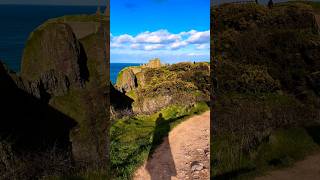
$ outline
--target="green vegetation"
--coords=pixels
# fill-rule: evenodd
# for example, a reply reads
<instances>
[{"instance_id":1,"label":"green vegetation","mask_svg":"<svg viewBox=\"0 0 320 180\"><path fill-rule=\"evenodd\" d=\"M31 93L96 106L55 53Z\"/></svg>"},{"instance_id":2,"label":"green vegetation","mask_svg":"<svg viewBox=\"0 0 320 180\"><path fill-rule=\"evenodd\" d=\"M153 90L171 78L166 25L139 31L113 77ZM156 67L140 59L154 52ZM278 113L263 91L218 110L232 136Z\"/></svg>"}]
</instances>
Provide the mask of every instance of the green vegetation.
<instances>
[{"instance_id":1,"label":"green vegetation","mask_svg":"<svg viewBox=\"0 0 320 180\"><path fill-rule=\"evenodd\" d=\"M214 70L216 85L213 90L216 96L214 109L216 116L213 123L211 149L212 177L219 179L250 179L265 172L265 171L288 166L319 149L318 139L320 130L318 126L320 107L319 86L316 82L319 78L317 74L320 68L319 58L320 38L314 15L316 5L312 3L289 2L277 4L271 9L257 4L227 4L213 7L211 14L214 27L214 34L211 40L215 45L212 49L213 59L215 61Z\"/></svg>"},{"instance_id":2,"label":"green vegetation","mask_svg":"<svg viewBox=\"0 0 320 180\"><path fill-rule=\"evenodd\" d=\"M267 171L274 169L286 167L292 165L295 161L303 159L307 155L319 149L320 145L315 142L309 132L304 128L293 128L286 129L280 129L276 130L256 148L251 149L247 152L243 152L242 145L247 139L245 139L241 136L234 134L230 134L220 135L216 141L210 147L215 149L213 156L213 163L222 162L212 170L212 175L218 178L241 179L250 179L257 175L261 175Z\"/></svg>"},{"instance_id":3,"label":"green vegetation","mask_svg":"<svg viewBox=\"0 0 320 180\"><path fill-rule=\"evenodd\" d=\"M137 115L133 117L124 117L123 119L117 120L111 129L111 166L114 172L114 176L120 179L129 179L137 168L144 163L150 153L150 149L156 148L154 146L159 144L154 144L152 139L155 129L155 122L159 115L161 113L166 122L170 124L170 129L174 128L178 124L186 118L191 116L195 114L199 114L208 110L209 108L206 103L198 103L191 107L187 107L179 105L173 105L169 106L154 114L150 115ZM168 129L162 128L160 127L165 125L163 124L156 128L160 129L156 136L160 139L168 133Z\"/></svg>"}]
</instances>

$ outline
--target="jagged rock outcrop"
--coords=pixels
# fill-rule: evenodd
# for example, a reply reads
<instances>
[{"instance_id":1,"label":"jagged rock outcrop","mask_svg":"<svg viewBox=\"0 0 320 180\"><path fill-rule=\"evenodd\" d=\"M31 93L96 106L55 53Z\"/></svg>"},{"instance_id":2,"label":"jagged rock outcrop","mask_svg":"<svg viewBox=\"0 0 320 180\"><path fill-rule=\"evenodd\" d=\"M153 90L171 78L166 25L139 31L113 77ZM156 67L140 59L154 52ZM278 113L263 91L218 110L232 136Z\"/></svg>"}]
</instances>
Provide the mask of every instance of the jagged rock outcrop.
<instances>
[{"instance_id":1,"label":"jagged rock outcrop","mask_svg":"<svg viewBox=\"0 0 320 180\"><path fill-rule=\"evenodd\" d=\"M130 97L134 100L132 107L135 113L143 113L148 114L153 113L169 105L176 104L192 105L193 104L200 101L209 102L209 78L210 68L208 63L177 63L177 64L155 67L149 67L145 65L136 67L128 67L122 70L119 74L116 85L116 88Z\"/></svg>"},{"instance_id":2,"label":"jagged rock outcrop","mask_svg":"<svg viewBox=\"0 0 320 180\"><path fill-rule=\"evenodd\" d=\"M128 68L120 72L120 75L118 77L116 86L118 90L124 93L128 92L132 90L133 90L138 87L137 78L137 77L132 68Z\"/></svg>"}]
</instances>

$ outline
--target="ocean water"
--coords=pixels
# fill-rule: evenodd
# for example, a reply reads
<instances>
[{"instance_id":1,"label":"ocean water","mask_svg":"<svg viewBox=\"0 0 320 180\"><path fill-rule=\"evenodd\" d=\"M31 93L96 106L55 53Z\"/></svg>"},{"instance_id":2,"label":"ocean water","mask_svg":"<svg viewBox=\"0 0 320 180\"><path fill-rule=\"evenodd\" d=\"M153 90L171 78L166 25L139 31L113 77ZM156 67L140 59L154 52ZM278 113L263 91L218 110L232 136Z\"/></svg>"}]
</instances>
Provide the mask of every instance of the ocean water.
<instances>
[{"instance_id":1,"label":"ocean water","mask_svg":"<svg viewBox=\"0 0 320 180\"><path fill-rule=\"evenodd\" d=\"M49 19L65 15L80 14L92 14L96 12L96 6L59 6L17 5L0 5L0 46L0 60L4 62L11 69L17 72L21 71L20 70L21 58L26 41L30 33L37 27Z\"/></svg>"},{"instance_id":2,"label":"ocean water","mask_svg":"<svg viewBox=\"0 0 320 180\"><path fill-rule=\"evenodd\" d=\"M142 64L140 63L110 63L110 79L113 85L114 83L115 85L117 78L117 77L120 71L124 68L130 66L138 66Z\"/></svg>"}]
</instances>

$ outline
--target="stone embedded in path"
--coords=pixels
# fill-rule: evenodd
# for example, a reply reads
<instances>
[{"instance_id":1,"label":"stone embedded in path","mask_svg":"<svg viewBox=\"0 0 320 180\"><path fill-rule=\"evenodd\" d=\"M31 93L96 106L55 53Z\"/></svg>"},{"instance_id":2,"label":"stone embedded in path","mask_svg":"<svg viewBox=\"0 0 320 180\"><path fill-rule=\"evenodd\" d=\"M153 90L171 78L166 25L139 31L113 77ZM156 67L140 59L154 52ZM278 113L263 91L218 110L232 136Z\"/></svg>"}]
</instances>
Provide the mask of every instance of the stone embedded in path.
<instances>
[{"instance_id":1,"label":"stone embedded in path","mask_svg":"<svg viewBox=\"0 0 320 180\"><path fill-rule=\"evenodd\" d=\"M195 161L191 163L191 170L194 171L201 171L204 167L205 166L201 163L197 161Z\"/></svg>"}]
</instances>

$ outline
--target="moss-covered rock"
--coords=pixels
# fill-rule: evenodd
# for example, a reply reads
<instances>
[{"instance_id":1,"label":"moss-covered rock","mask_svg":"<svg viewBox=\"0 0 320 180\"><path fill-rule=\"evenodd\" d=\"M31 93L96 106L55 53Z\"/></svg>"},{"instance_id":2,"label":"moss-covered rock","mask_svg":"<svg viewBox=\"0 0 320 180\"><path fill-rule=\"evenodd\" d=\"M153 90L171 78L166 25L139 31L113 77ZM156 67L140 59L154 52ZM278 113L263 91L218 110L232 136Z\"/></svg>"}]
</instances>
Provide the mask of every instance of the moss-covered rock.
<instances>
[{"instance_id":1,"label":"moss-covered rock","mask_svg":"<svg viewBox=\"0 0 320 180\"><path fill-rule=\"evenodd\" d=\"M191 105L196 102L202 101L207 102L209 101L209 73L210 69L208 63L187 63L179 63L171 65L162 65L155 67L151 67L144 65L137 67L128 67L124 69L119 73L116 85L117 88L121 91L134 99L133 106L133 111L137 113L154 113L167 106L173 104L187 104Z\"/></svg>"},{"instance_id":2,"label":"moss-covered rock","mask_svg":"<svg viewBox=\"0 0 320 180\"><path fill-rule=\"evenodd\" d=\"M36 30L32 33L28 41L27 41L23 56L21 70L21 77L31 81L41 81L50 94L56 95L60 95L65 93L69 86L82 87L83 83L87 78L88 74L86 69L82 69L86 66L86 61L83 50L81 48L79 41L76 39L72 30L67 24L59 23L48 23L46 26Z\"/></svg>"}]
</instances>

